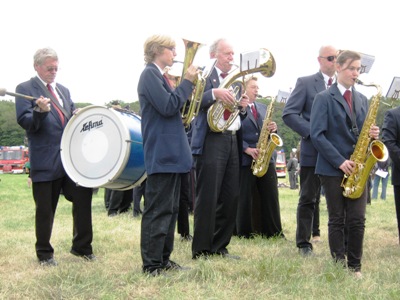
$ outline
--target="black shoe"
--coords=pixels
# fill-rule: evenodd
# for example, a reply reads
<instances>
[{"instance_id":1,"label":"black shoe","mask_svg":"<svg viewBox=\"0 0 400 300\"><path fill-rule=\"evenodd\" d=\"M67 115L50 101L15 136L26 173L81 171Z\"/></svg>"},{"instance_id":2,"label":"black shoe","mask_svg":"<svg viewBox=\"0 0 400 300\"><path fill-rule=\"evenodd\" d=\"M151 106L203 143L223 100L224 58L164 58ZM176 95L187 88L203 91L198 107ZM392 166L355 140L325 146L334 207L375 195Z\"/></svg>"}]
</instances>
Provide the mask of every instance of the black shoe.
<instances>
[{"instance_id":1,"label":"black shoe","mask_svg":"<svg viewBox=\"0 0 400 300\"><path fill-rule=\"evenodd\" d=\"M211 252L207 251L201 251L193 253L192 258L193 259L198 259L202 258L206 259L210 258L213 254Z\"/></svg>"},{"instance_id":2,"label":"black shoe","mask_svg":"<svg viewBox=\"0 0 400 300\"><path fill-rule=\"evenodd\" d=\"M79 253L72 249L71 248L70 253L74 255L82 258L88 261L91 261L92 262L97 260L97 258L93 253L91 254L83 254Z\"/></svg>"},{"instance_id":3,"label":"black shoe","mask_svg":"<svg viewBox=\"0 0 400 300\"><path fill-rule=\"evenodd\" d=\"M157 268L152 270L148 270L144 269L143 272L145 274L153 277L162 276L166 276L165 271L165 269L161 268Z\"/></svg>"},{"instance_id":4,"label":"black shoe","mask_svg":"<svg viewBox=\"0 0 400 300\"><path fill-rule=\"evenodd\" d=\"M306 257L311 256L313 255L313 251L312 248L308 247L302 247L304 248L299 248L299 252L302 256Z\"/></svg>"},{"instance_id":5,"label":"black shoe","mask_svg":"<svg viewBox=\"0 0 400 300\"><path fill-rule=\"evenodd\" d=\"M39 260L39 264L42 266L56 266L58 265L57 261L53 258L48 258L50 259Z\"/></svg>"},{"instance_id":6,"label":"black shoe","mask_svg":"<svg viewBox=\"0 0 400 300\"><path fill-rule=\"evenodd\" d=\"M171 260L169 260L167 264L164 266L164 270L168 271L173 270L180 270L178 271L190 270L190 268L188 267L183 267L178 264L175 262Z\"/></svg>"}]
</instances>

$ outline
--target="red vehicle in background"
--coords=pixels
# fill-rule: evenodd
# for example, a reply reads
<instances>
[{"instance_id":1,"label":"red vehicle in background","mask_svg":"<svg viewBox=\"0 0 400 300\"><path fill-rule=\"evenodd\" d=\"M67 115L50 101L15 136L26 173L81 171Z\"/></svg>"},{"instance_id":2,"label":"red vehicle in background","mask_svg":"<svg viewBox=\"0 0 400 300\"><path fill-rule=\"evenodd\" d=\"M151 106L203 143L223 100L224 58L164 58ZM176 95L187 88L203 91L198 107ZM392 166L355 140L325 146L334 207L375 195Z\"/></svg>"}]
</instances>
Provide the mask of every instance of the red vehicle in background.
<instances>
[{"instance_id":1,"label":"red vehicle in background","mask_svg":"<svg viewBox=\"0 0 400 300\"><path fill-rule=\"evenodd\" d=\"M276 164L276 169L277 177L280 178L285 178L287 173L285 152L281 151L277 151Z\"/></svg>"},{"instance_id":2,"label":"red vehicle in background","mask_svg":"<svg viewBox=\"0 0 400 300\"><path fill-rule=\"evenodd\" d=\"M29 151L27 147L21 146L0 146L0 173L26 173L25 165L29 160Z\"/></svg>"}]
</instances>

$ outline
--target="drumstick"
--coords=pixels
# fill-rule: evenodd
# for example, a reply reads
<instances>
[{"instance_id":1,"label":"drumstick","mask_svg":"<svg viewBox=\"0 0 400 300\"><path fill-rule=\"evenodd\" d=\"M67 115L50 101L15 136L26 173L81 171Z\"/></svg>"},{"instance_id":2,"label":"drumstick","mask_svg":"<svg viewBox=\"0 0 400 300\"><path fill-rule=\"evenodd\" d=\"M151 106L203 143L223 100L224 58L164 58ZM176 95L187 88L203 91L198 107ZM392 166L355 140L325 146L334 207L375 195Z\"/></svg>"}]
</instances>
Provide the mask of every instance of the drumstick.
<instances>
[{"instance_id":1,"label":"drumstick","mask_svg":"<svg viewBox=\"0 0 400 300\"><path fill-rule=\"evenodd\" d=\"M22 97L29 100L36 100L39 99L31 96L30 96L18 93L6 92L8 91L4 88L0 88L0 96L5 96L6 94L11 96L18 97Z\"/></svg>"}]
</instances>

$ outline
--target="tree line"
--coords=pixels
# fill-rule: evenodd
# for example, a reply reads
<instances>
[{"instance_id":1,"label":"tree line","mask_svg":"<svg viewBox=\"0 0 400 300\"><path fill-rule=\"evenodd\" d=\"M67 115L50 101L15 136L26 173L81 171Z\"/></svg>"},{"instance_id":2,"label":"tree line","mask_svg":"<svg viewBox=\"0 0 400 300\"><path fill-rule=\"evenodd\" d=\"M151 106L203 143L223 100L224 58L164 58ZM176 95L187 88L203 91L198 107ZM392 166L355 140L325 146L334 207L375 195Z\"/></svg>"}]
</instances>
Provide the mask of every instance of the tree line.
<instances>
[{"instance_id":1,"label":"tree line","mask_svg":"<svg viewBox=\"0 0 400 300\"><path fill-rule=\"evenodd\" d=\"M25 136L25 131L16 123L16 115L15 104L13 100L0 100L0 146L11 146L28 145ZM276 122L278 126L278 134L283 140L283 146L278 150L282 150L286 153L287 159L292 148L297 148L300 141L300 138L298 134L284 124L281 117L285 104L284 102L276 102L274 105L274 109L272 115L272 120ZM376 124L381 128L383 123L384 115L387 110L400 105L400 100L388 99L382 96L376 120ZM139 101L128 103L118 100L113 100L107 103L103 105L109 107L116 102L123 108L126 108L139 114L140 110L140 106ZM274 101L273 99L261 98L256 101L269 105L270 101ZM91 103L75 103L77 108L82 108L91 105Z\"/></svg>"}]
</instances>

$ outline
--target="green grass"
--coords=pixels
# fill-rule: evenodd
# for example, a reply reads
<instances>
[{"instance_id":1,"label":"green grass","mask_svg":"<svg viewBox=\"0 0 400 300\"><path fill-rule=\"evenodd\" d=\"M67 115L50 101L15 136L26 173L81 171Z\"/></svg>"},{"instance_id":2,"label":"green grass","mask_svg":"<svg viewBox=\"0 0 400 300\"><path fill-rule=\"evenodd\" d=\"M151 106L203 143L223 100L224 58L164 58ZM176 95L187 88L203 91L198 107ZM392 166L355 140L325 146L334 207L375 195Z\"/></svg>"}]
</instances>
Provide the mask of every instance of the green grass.
<instances>
[{"instance_id":1,"label":"green grass","mask_svg":"<svg viewBox=\"0 0 400 300\"><path fill-rule=\"evenodd\" d=\"M174 251L171 258L180 264L191 267L189 271L168 273L168 277L151 278L142 274L140 250L140 219L132 218L131 213L108 218L104 207L103 188L93 199L94 252L98 257L98 262L90 263L69 254L72 236L71 203L61 198L58 206L53 232L52 242L59 265L54 268L45 268L38 265L34 249L34 204L30 190L26 183L26 175L14 175L2 174L0 185L0 299L230 299L400 299L400 254L392 186L388 186L387 201L375 201L368 207L363 262L363 280L357 280L347 271L332 263L327 242L327 214L324 197L321 203L321 237L323 242L316 245L314 258L304 258L299 256L295 245L296 215L298 192L287 188L279 188L283 229L288 240L267 240L258 237L252 240L244 240L233 236L229 249L230 253L242 256L240 261L219 258L191 260L191 243L180 241L177 233Z\"/></svg>"}]
</instances>

